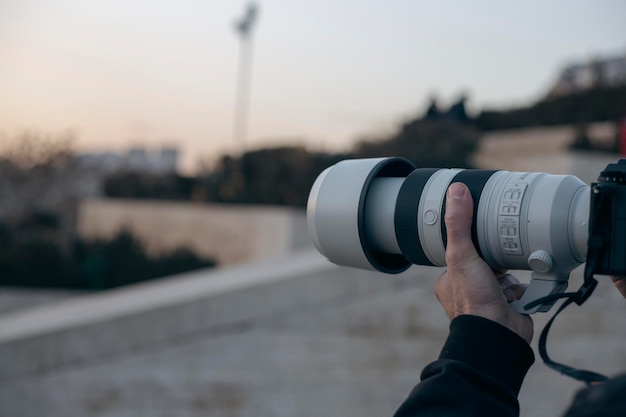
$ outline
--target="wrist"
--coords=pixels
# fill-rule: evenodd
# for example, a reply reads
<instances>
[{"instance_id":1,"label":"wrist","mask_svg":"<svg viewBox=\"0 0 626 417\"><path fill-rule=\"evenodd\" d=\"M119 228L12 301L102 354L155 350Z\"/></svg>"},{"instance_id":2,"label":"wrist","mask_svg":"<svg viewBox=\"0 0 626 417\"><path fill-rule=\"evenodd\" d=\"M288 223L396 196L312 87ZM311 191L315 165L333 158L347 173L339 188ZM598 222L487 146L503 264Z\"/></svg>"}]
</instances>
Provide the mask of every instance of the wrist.
<instances>
[{"instance_id":1,"label":"wrist","mask_svg":"<svg viewBox=\"0 0 626 417\"><path fill-rule=\"evenodd\" d=\"M513 392L518 392L526 372L534 362L534 353L527 341L507 327L492 320L480 316L462 315L453 320L450 325L450 334L441 352L439 359L446 359L461 362L475 369L479 369L494 378L505 383Z\"/></svg>"},{"instance_id":2,"label":"wrist","mask_svg":"<svg viewBox=\"0 0 626 417\"><path fill-rule=\"evenodd\" d=\"M486 306L477 306L474 308L470 308L464 314L480 317L494 322L504 327L523 339L526 343L530 344L533 337L533 323L531 318L527 315L519 314L507 306L504 308L497 306L492 307Z\"/></svg>"}]
</instances>

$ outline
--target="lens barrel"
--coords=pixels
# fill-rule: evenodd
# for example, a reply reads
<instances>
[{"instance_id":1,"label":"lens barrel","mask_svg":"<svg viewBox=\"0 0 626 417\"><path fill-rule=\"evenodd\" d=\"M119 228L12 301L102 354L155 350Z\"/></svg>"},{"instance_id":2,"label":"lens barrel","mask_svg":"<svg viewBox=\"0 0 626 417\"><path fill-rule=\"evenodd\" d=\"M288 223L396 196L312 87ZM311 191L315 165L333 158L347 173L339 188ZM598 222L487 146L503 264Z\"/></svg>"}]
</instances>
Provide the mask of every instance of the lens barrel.
<instances>
[{"instance_id":1,"label":"lens barrel","mask_svg":"<svg viewBox=\"0 0 626 417\"><path fill-rule=\"evenodd\" d=\"M570 176L501 171L425 168L417 169L407 160L400 158L375 158L343 161L325 170L314 183L307 204L307 220L310 233L317 249L333 263L391 273L402 272L412 264L445 266L446 229L444 221L447 189L453 182L461 182L467 185L473 198L474 214L472 237L475 247L491 267L501 269L531 269L546 272L571 270L585 260L590 189L576 177Z\"/></svg>"}]
</instances>

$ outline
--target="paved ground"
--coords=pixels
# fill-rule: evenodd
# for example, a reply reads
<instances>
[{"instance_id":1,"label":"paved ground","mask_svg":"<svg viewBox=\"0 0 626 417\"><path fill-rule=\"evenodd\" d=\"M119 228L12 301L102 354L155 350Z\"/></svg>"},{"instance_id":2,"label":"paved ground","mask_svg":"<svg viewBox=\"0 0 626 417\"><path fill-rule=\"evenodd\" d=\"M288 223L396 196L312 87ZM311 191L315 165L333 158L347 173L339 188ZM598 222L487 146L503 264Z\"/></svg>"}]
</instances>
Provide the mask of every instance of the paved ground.
<instances>
[{"instance_id":1,"label":"paved ground","mask_svg":"<svg viewBox=\"0 0 626 417\"><path fill-rule=\"evenodd\" d=\"M360 284L351 290L308 304L306 294L293 294L293 287L281 294L280 286L276 287L275 297L304 297L301 306L239 323L186 335L167 342L92 359L86 363L68 364L60 368L11 378L0 385L0 415L9 417L62 416L152 417L169 416L286 416L390 416L416 382L422 367L435 358L447 332L447 319L432 294L432 284L441 271L434 268L416 268L399 278L365 273L355 277L352 271L336 268L326 281L340 287L358 277ZM550 338L550 352L558 359L611 374L626 369L626 352L624 346L626 303L605 280L587 306L564 313ZM521 394L522 416L558 415L579 385L537 363L532 369ZM535 316L538 326L546 320L544 316Z\"/></svg>"}]
</instances>

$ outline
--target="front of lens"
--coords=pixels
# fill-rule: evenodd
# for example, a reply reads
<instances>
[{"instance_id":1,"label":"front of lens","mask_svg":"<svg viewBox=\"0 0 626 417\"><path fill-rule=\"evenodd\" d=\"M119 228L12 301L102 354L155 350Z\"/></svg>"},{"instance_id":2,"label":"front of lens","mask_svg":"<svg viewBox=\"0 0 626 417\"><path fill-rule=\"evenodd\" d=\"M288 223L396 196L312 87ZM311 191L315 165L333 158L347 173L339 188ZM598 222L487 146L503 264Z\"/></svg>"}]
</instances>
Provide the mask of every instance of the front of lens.
<instances>
[{"instance_id":1,"label":"front of lens","mask_svg":"<svg viewBox=\"0 0 626 417\"><path fill-rule=\"evenodd\" d=\"M389 236L386 225L393 224L385 221L384 211L389 211L385 204L373 203L383 197L380 193L373 192L372 184L379 180L392 179L404 179L415 167L404 158L373 158L371 159L345 160L329 168L320 175L313 186L307 205L307 220L310 233L318 250L332 262L340 265L376 270L388 273L399 273L411 266L404 256L393 251L384 250L385 244L378 241L379 236ZM395 202L395 196L383 187L384 198L388 201ZM380 235L373 231L384 229ZM379 212L376 208L381 208L383 212Z\"/></svg>"}]
</instances>

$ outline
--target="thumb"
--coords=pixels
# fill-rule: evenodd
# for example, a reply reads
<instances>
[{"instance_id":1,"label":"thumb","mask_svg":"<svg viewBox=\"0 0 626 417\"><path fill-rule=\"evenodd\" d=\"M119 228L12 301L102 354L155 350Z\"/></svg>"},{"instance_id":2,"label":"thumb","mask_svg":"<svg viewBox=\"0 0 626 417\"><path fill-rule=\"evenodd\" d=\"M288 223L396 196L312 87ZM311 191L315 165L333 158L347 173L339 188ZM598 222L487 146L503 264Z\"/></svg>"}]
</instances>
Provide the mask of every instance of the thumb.
<instances>
[{"instance_id":1,"label":"thumb","mask_svg":"<svg viewBox=\"0 0 626 417\"><path fill-rule=\"evenodd\" d=\"M447 193L445 219L447 234L446 263L449 268L462 268L470 263L474 262L479 256L472 241L471 232L473 213L473 200L468 188L465 184L456 182L450 185Z\"/></svg>"}]
</instances>

